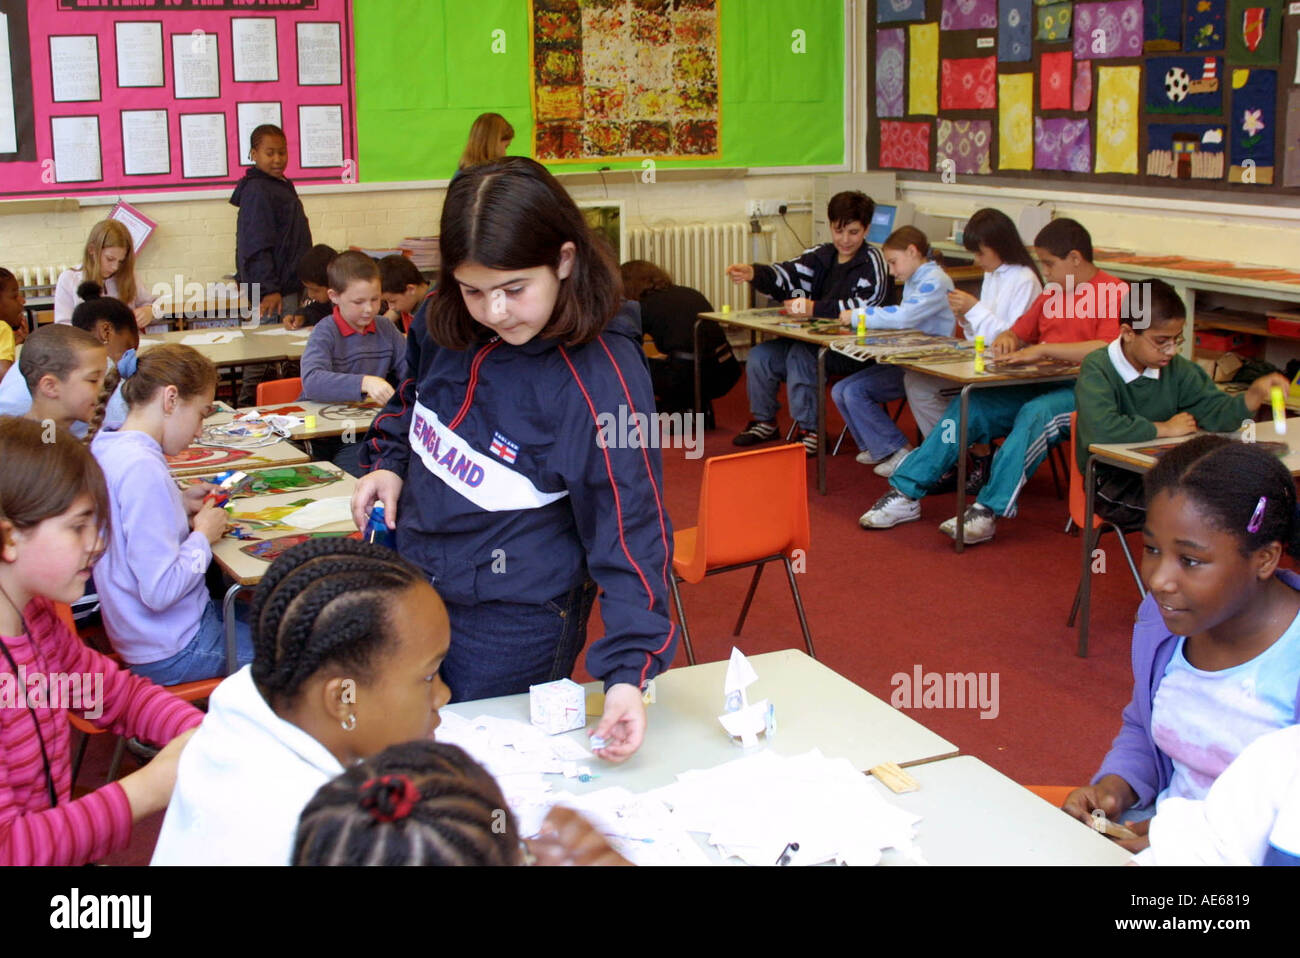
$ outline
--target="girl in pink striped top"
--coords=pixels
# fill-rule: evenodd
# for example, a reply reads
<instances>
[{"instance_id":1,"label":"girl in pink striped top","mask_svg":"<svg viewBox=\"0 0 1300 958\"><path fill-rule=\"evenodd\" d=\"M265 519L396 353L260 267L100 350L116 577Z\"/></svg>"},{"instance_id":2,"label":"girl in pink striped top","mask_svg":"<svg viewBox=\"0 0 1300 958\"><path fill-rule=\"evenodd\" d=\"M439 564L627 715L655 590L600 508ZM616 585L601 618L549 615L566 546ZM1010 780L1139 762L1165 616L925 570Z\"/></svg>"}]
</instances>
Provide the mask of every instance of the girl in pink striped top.
<instances>
[{"instance_id":1,"label":"girl in pink striped top","mask_svg":"<svg viewBox=\"0 0 1300 958\"><path fill-rule=\"evenodd\" d=\"M53 443L44 443L41 424L18 419L0 418L0 587L0 864L81 865L127 846L132 824L166 807L174 785L177 760L203 713L85 646L58 617L55 604L80 598L107 531L109 510L103 474L85 446L60 428ZM144 768L78 799L71 799L70 731L65 712L77 712L99 727L167 746Z\"/></svg>"}]
</instances>

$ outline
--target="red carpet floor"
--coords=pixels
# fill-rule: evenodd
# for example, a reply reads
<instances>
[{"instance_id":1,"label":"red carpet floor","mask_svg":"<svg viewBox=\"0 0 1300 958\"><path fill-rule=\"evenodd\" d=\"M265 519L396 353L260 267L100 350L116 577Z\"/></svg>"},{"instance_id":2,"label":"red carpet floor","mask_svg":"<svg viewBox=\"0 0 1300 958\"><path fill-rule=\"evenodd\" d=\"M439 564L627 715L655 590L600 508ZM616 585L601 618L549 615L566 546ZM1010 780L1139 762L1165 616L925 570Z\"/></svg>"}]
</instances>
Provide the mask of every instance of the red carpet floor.
<instances>
[{"instance_id":1,"label":"red carpet floor","mask_svg":"<svg viewBox=\"0 0 1300 958\"><path fill-rule=\"evenodd\" d=\"M1131 689L1129 640L1138 594L1119 550L1109 536L1103 540L1108 572L1094 577L1091 655L1085 660L1075 656L1076 632L1065 624L1077 582L1080 542L1063 533L1067 505L1057 498L1046 466L1029 482L1020 499L1020 516L999 523L996 539L957 555L936 526L954 512L952 493L923 501L922 520L885 531L861 531L856 520L887 488L886 481L853 460L856 450L848 439L839 455L829 460L827 497L815 493L815 461L808 464L812 541L800 587L820 661L887 701L895 674L981 672L998 674L998 716L981 720L978 710L908 709L909 715L1016 780L1028 784L1081 784L1091 777L1114 735ZM774 565L765 572L742 637L730 636L749 578L747 570L711 578L682 590L696 653L701 662L726 657L733 642L748 654L804 646L783 571ZM695 523L703 458L687 459L681 450L663 451L667 503L675 528ZM748 420L743 381L716 406L718 428L706 434L705 456L736 452L729 440ZM137 829L130 847L109 860L114 863L147 863L162 818L157 816ZM103 782L111 747L108 735L93 741L80 780L82 786ZM604 631L596 614L590 631L593 639ZM838 435L840 421L831 408L832 435ZM910 417L904 412L904 431L913 434ZM1129 545L1140 554L1139 536L1132 536ZM686 664L680 650L675 665Z\"/></svg>"}]
</instances>

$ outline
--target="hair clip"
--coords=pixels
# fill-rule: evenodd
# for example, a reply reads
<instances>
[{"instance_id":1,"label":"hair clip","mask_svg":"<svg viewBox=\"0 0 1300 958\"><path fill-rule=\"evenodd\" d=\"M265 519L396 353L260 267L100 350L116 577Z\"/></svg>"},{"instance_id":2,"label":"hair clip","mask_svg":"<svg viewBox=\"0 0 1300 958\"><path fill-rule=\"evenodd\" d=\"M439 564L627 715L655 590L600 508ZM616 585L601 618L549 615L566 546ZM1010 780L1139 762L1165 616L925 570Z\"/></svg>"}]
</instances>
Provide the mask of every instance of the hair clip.
<instances>
[{"instance_id":1,"label":"hair clip","mask_svg":"<svg viewBox=\"0 0 1300 958\"><path fill-rule=\"evenodd\" d=\"M1247 532L1253 534L1259 532L1261 527L1268 500L1266 496L1261 496L1247 525Z\"/></svg>"},{"instance_id":2,"label":"hair clip","mask_svg":"<svg viewBox=\"0 0 1300 958\"><path fill-rule=\"evenodd\" d=\"M401 820L408 816L421 796L415 786L406 775L386 775L378 778L373 778L362 783L361 790L360 806L367 811L379 822L389 823Z\"/></svg>"},{"instance_id":3,"label":"hair clip","mask_svg":"<svg viewBox=\"0 0 1300 958\"><path fill-rule=\"evenodd\" d=\"M137 369L138 362L136 349L132 348L125 351L117 363L116 367L121 378L129 378L134 375Z\"/></svg>"}]
</instances>

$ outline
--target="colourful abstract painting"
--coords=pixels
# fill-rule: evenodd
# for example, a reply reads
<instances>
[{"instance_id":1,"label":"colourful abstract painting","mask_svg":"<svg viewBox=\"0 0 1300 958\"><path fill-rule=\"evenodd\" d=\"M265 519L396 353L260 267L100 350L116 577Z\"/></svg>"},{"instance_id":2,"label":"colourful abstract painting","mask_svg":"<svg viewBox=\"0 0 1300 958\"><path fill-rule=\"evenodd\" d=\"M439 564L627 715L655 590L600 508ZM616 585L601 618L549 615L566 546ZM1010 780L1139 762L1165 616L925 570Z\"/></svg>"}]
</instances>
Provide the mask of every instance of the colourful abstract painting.
<instances>
[{"instance_id":1,"label":"colourful abstract painting","mask_svg":"<svg viewBox=\"0 0 1300 958\"><path fill-rule=\"evenodd\" d=\"M1223 108L1223 66L1221 58L1212 56L1198 57L1182 56L1151 58L1146 61L1144 108L1148 114L1197 115L1221 115Z\"/></svg>"},{"instance_id":2,"label":"colourful abstract painting","mask_svg":"<svg viewBox=\"0 0 1300 958\"><path fill-rule=\"evenodd\" d=\"M875 66L876 112L879 117L901 117L904 113L904 84L905 70L904 57L905 41L903 28L879 30L876 35L876 62Z\"/></svg>"},{"instance_id":3,"label":"colourful abstract painting","mask_svg":"<svg viewBox=\"0 0 1300 958\"><path fill-rule=\"evenodd\" d=\"M944 172L945 160L949 161L947 168L957 174L989 174L992 133L992 122L983 120L955 120L941 119L937 122L935 167L937 171Z\"/></svg>"},{"instance_id":4,"label":"colourful abstract painting","mask_svg":"<svg viewBox=\"0 0 1300 958\"><path fill-rule=\"evenodd\" d=\"M1022 62L1030 60L1032 56L1032 41L1034 24L1031 0L999 0L998 17L997 57L1000 62Z\"/></svg>"},{"instance_id":5,"label":"colourful abstract painting","mask_svg":"<svg viewBox=\"0 0 1300 958\"><path fill-rule=\"evenodd\" d=\"M908 113L914 115L927 114L932 115L937 112L937 81L939 69L939 28L937 23L909 25L908 100Z\"/></svg>"},{"instance_id":6,"label":"colourful abstract painting","mask_svg":"<svg viewBox=\"0 0 1300 958\"><path fill-rule=\"evenodd\" d=\"M1182 46L1183 18L1183 0L1144 0L1144 43L1143 47L1146 52L1172 52L1180 50Z\"/></svg>"},{"instance_id":7,"label":"colourful abstract painting","mask_svg":"<svg viewBox=\"0 0 1300 958\"><path fill-rule=\"evenodd\" d=\"M1259 65L1277 66L1280 61L1282 32L1285 9L1284 0L1228 0L1227 23L1227 58L1234 66Z\"/></svg>"},{"instance_id":8,"label":"colourful abstract painting","mask_svg":"<svg viewBox=\"0 0 1300 958\"><path fill-rule=\"evenodd\" d=\"M1225 41L1226 0L1186 0L1185 25L1183 35L1183 50L1201 52L1223 50Z\"/></svg>"},{"instance_id":9,"label":"colourful abstract painting","mask_svg":"<svg viewBox=\"0 0 1300 958\"><path fill-rule=\"evenodd\" d=\"M1040 63L1040 109L1045 110L1071 110L1072 84L1071 71L1074 58L1069 50L1057 52L1042 52Z\"/></svg>"},{"instance_id":10,"label":"colourful abstract painting","mask_svg":"<svg viewBox=\"0 0 1300 958\"><path fill-rule=\"evenodd\" d=\"M1235 183L1269 185L1273 184L1276 137L1277 76L1275 71L1252 68L1232 69L1232 100L1229 120L1230 152L1229 181Z\"/></svg>"},{"instance_id":11,"label":"colourful abstract painting","mask_svg":"<svg viewBox=\"0 0 1300 958\"><path fill-rule=\"evenodd\" d=\"M940 26L943 31L975 29L995 29L998 25L997 0L943 0L940 19Z\"/></svg>"},{"instance_id":12,"label":"colourful abstract painting","mask_svg":"<svg viewBox=\"0 0 1300 958\"><path fill-rule=\"evenodd\" d=\"M1075 4L1073 28L1075 58L1081 60L1140 56L1143 51L1143 0L1115 0L1111 2Z\"/></svg>"},{"instance_id":13,"label":"colourful abstract painting","mask_svg":"<svg viewBox=\"0 0 1300 958\"><path fill-rule=\"evenodd\" d=\"M997 100L996 87L996 56L977 58L943 59L941 71L941 108L945 110L992 109L996 107Z\"/></svg>"},{"instance_id":14,"label":"colourful abstract painting","mask_svg":"<svg viewBox=\"0 0 1300 958\"><path fill-rule=\"evenodd\" d=\"M1138 170L1138 113L1140 101L1140 66L1098 67L1096 130L1096 155L1094 169L1096 173L1115 173L1136 174Z\"/></svg>"},{"instance_id":15,"label":"colourful abstract painting","mask_svg":"<svg viewBox=\"0 0 1300 958\"><path fill-rule=\"evenodd\" d=\"M878 0L876 5L877 19L879 23L919 20L923 20L925 16L925 0Z\"/></svg>"},{"instance_id":16,"label":"colourful abstract painting","mask_svg":"<svg viewBox=\"0 0 1300 958\"><path fill-rule=\"evenodd\" d=\"M539 160L551 162L641 156L676 157L717 157L720 153L720 85L717 0L684 0L672 4L617 0L580 4L565 0L532 0L534 151Z\"/></svg>"},{"instance_id":17,"label":"colourful abstract painting","mask_svg":"<svg viewBox=\"0 0 1300 958\"><path fill-rule=\"evenodd\" d=\"M1030 170L1033 165L1033 89L1034 75L1030 73L998 75L999 108L998 113L998 168L1006 170Z\"/></svg>"},{"instance_id":18,"label":"colourful abstract painting","mask_svg":"<svg viewBox=\"0 0 1300 958\"><path fill-rule=\"evenodd\" d=\"M907 122L887 120L880 123L880 153L879 164L882 168L930 171L930 144L931 122Z\"/></svg>"},{"instance_id":19,"label":"colourful abstract painting","mask_svg":"<svg viewBox=\"0 0 1300 958\"><path fill-rule=\"evenodd\" d=\"M1080 173L1089 172L1092 164L1090 124L1088 119L1034 117L1034 168L1041 170L1055 170Z\"/></svg>"},{"instance_id":20,"label":"colourful abstract painting","mask_svg":"<svg viewBox=\"0 0 1300 958\"><path fill-rule=\"evenodd\" d=\"M1075 69L1072 93L1072 109L1077 112L1086 112L1091 108L1092 92L1093 87L1092 64L1088 61L1080 61L1075 64Z\"/></svg>"},{"instance_id":21,"label":"colourful abstract painting","mask_svg":"<svg viewBox=\"0 0 1300 958\"><path fill-rule=\"evenodd\" d=\"M293 547L318 538L360 538L361 532L316 532L287 535L254 542L242 547L240 551L254 558L270 563Z\"/></svg>"},{"instance_id":22,"label":"colourful abstract painting","mask_svg":"<svg viewBox=\"0 0 1300 958\"><path fill-rule=\"evenodd\" d=\"M1225 173L1225 129L1224 125L1204 124L1161 123L1147 125L1147 141L1146 174L1177 179L1196 179L1223 180Z\"/></svg>"},{"instance_id":23,"label":"colourful abstract painting","mask_svg":"<svg viewBox=\"0 0 1300 958\"><path fill-rule=\"evenodd\" d=\"M1071 33L1072 3L1064 2L1035 6L1037 27L1036 36L1038 40L1048 42L1064 41L1069 39Z\"/></svg>"},{"instance_id":24,"label":"colourful abstract painting","mask_svg":"<svg viewBox=\"0 0 1300 958\"><path fill-rule=\"evenodd\" d=\"M299 465L262 469L249 472L246 478L229 491L229 499L234 500L262 496L266 496L317 488L341 481L344 477L344 473L313 464ZM217 479L215 475L184 479L184 484L192 485L204 482L212 483Z\"/></svg>"}]
</instances>

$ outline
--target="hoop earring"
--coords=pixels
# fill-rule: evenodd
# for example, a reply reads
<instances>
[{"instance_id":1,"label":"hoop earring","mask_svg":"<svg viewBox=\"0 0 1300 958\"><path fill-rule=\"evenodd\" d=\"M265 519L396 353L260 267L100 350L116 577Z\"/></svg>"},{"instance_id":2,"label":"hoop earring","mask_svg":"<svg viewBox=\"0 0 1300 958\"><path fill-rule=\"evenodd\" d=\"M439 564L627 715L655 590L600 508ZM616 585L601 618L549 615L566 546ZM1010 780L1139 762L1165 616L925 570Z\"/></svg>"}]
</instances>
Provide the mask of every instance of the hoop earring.
<instances>
[{"instance_id":1,"label":"hoop earring","mask_svg":"<svg viewBox=\"0 0 1300 958\"><path fill-rule=\"evenodd\" d=\"M348 717L340 723L343 730L349 732L355 729L358 722L354 713L349 713Z\"/></svg>"}]
</instances>

